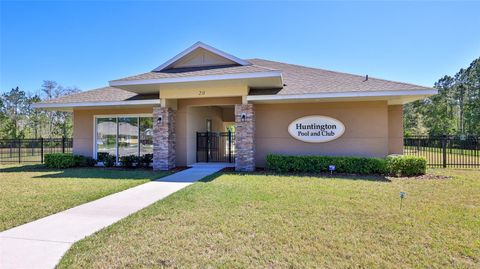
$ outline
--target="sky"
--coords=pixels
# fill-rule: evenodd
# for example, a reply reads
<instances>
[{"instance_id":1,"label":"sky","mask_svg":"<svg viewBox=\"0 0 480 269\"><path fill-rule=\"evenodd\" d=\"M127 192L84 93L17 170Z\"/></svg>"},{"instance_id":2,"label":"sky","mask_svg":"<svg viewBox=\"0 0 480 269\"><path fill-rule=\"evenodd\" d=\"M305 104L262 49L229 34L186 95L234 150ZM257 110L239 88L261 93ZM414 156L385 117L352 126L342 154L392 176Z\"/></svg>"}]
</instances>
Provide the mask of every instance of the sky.
<instances>
[{"instance_id":1,"label":"sky","mask_svg":"<svg viewBox=\"0 0 480 269\"><path fill-rule=\"evenodd\" d=\"M362 75L429 86L445 75L453 75L480 55L480 2L415 1L399 2L300 2L296 1L280 2L276 1L212 2L109 1L97 2L93 1L13 2L0 0L0 94L17 86L29 92L37 92L44 80L53 80L66 87L76 87L86 90L107 86L110 80L150 71L196 42L201 41L240 58L261 58Z\"/></svg>"}]
</instances>

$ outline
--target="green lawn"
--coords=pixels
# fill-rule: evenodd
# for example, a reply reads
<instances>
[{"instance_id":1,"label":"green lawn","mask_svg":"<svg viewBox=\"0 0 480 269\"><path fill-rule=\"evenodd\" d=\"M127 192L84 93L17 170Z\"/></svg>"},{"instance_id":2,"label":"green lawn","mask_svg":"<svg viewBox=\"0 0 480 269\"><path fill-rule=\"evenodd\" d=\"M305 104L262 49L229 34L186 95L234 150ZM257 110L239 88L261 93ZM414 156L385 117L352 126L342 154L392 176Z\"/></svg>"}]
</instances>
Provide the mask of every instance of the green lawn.
<instances>
[{"instance_id":1,"label":"green lawn","mask_svg":"<svg viewBox=\"0 0 480 269\"><path fill-rule=\"evenodd\" d=\"M39 165L0 165L0 231L29 222L54 213L97 199L110 194L124 190L162 176L166 173L143 170L110 170L102 168L81 168L61 170L47 169Z\"/></svg>"},{"instance_id":2,"label":"green lawn","mask_svg":"<svg viewBox=\"0 0 480 269\"><path fill-rule=\"evenodd\" d=\"M363 268L430 268L449 267L478 268L480 261L480 170L429 170L433 174L453 175L452 179L393 179L389 181L376 181L359 178L313 178L315 177L220 174L208 181L196 183L113 225L75 244L63 258L59 268L190 267L208 268L212 267L289 268L315 267L334 268L356 267ZM405 191L407 195L401 211L399 207L399 191Z\"/></svg>"}]
</instances>

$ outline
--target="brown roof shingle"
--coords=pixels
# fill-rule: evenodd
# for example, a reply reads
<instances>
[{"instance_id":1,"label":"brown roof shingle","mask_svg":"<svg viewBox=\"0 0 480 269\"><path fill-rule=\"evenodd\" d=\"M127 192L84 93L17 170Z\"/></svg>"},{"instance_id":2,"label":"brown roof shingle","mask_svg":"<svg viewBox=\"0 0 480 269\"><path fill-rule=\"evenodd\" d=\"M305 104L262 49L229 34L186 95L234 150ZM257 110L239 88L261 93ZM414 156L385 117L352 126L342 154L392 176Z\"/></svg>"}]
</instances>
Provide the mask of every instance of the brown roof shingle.
<instances>
[{"instance_id":1,"label":"brown roof shingle","mask_svg":"<svg viewBox=\"0 0 480 269\"><path fill-rule=\"evenodd\" d=\"M370 77L366 82L364 76L350 74L320 69L260 59L249 59L253 64L270 68L282 71L282 75L285 86L276 94L299 94L320 93L343 92L387 91L410 90L423 90L431 88L411 84L373 78Z\"/></svg>"},{"instance_id":2,"label":"brown roof shingle","mask_svg":"<svg viewBox=\"0 0 480 269\"><path fill-rule=\"evenodd\" d=\"M149 79L156 79L178 77L201 76L212 75L250 73L257 72L266 72L274 70L281 71L284 83L284 87L275 91L261 91L279 95L293 94L329 93L338 92L361 92L415 90L425 90L430 88L407 83L397 82L369 77L368 81L362 76L326 70L272 61L260 59L249 59L248 61L253 65L243 66L234 65L226 66L221 66L206 68L188 68L145 73L112 81L129 81ZM101 88L74 94L42 102L46 104L59 103L105 102L147 99L158 99L158 95L141 95L117 88L113 87L105 87Z\"/></svg>"},{"instance_id":3,"label":"brown roof shingle","mask_svg":"<svg viewBox=\"0 0 480 269\"><path fill-rule=\"evenodd\" d=\"M97 102L110 102L121 101L134 100L155 99L159 99L158 95L141 95L113 87L104 87L100 88L82 92L69 95L49 100L43 101L39 104L71 103Z\"/></svg>"},{"instance_id":4,"label":"brown roof shingle","mask_svg":"<svg viewBox=\"0 0 480 269\"><path fill-rule=\"evenodd\" d=\"M144 80L147 79L158 79L168 78L189 77L204 76L213 75L218 75L237 74L248 73L265 72L272 71L272 69L265 67L254 65L241 66L235 65L230 65L226 66L222 66L195 68L191 68L171 69L163 71L153 71L116 80L112 80L111 82L122 81Z\"/></svg>"}]
</instances>

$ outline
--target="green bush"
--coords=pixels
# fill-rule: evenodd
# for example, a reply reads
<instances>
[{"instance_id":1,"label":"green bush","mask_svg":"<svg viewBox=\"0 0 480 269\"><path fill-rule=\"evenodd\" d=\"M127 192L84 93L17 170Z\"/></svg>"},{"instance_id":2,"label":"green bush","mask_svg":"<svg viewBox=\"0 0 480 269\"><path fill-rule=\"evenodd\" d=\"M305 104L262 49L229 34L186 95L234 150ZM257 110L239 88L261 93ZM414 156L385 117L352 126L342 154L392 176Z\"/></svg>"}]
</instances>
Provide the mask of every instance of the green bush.
<instances>
[{"instance_id":1,"label":"green bush","mask_svg":"<svg viewBox=\"0 0 480 269\"><path fill-rule=\"evenodd\" d=\"M153 154L145 154L141 156L140 156L138 160L138 166L144 167L148 168L153 161Z\"/></svg>"},{"instance_id":2,"label":"green bush","mask_svg":"<svg viewBox=\"0 0 480 269\"><path fill-rule=\"evenodd\" d=\"M98 152L97 154L97 158L98 162L104 162L105 158L110 154L107 152Z\"/></svg>"},{"instance_id":3,"label":"green bush","mask_svg":"<svg viewBox=\"0 0 480 269\"><path fill-rule=\"evenodd\" d=\"M111 155L107 153L105 154L103 154L102 157L103 165L106 167L111 167L115 166L116 158L114 155Z\"/></svg>"},{"instance_id":4,"label":"green bush","mask_svg":"<svg viewBox=\"0 0 480 269\"><path fill-rule=\"evenodd\" d=\"M75 162L75 166L80 167L94 167L97 162L94 158L86 156L78 155L74 155Z\"/></svg>"},{"instance_id":5,"label":"green bush","mask_svg":"<svg viewBox=\"0 0 480 269\"><path fill-rule=\"evenodd\" d=\"M316 156L293 156L270 154L267 157L267 164L266 166L267 170L281 173L286 172L309 173L329 172L328 169L329 165L334 165L336 168L334 172L341 173L361 174L365 175L370 174L385 174L386 170L386 163L385 159L377 158L353 157Z\"/></svg>"},{"instance_id":6,"label":"green bush","mask_svg":"<svg viewBox=\"0 0 480 269\"><path fill-rule=\"evenodd\" d=\"M53 168L59 168L64 169L62 168L79 167L91 167L96 164L96 160L90 157L83 156L79 155L74 155L70 153L52 153L50 154L46 154L44 159L46 167Z\"/></svg>"},{"instance_id":7,"label":"green bush","mask_svg":"<svg viewBox=\"0 0 480 269\"><path fill-rule=\"evenodd\" d=\"M386 159L386 163L387 173L392 176L413 176L422 175L426 173L426 159L422 157L409 156L403 155L398 155L396 156L388 156Z\"/></svg>"},{"instance_id":8,"label":"green bush","mask_svg":"<svg viewBox=\"0 0 480 269\"><path fill-rule=\"evenodd\" d=\"M120 157L119 161L121 166L127 168L132 168L135 164L139 165L138 164L139 157L135 155L127 155L129 156L124 156Z\"/></svg>"},{"instance_id":9,"label":"green bush","mask_svg":"<svg viewBox=\"0 0 480 269\"><path fill-rule=\"evenodd\" d=\"M74 155L70 153L52 153L48 154L45 154L44 161L45 165L50 168L57 168L62 169L64 168L75 167L77 163Z\"/></svg>"}]
</instances>

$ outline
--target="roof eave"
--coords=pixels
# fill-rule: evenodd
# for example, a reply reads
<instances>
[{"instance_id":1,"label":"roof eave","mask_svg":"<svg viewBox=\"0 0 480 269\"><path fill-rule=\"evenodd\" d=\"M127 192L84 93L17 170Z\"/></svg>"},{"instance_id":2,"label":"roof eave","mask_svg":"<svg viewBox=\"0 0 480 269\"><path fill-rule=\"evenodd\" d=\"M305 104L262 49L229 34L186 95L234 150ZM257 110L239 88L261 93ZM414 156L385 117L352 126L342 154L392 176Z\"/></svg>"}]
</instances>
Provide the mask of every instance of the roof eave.
<instances>
[{"instance_id":1,"label":"roof eave","mask_svg":"<svg viewBox=\"0 0 480 269\"><path fill-rule=\"evenodd\" d=\"M259 78L278 77L282 77L282 71L273 70L272 71L260 72L245 73L231 74L209 75L201 76L179 77L171 78L151 79L133 80L117 80L109 81L109 85L113 87L120 86L136 85L155 84L161 84L180 83L191 82L212 81L225 80L246 79Z\"/></svg>"},{"instance_id":2,"label":"roof eave","mask_svg":"<svg viewBox=\"0 0 480 269\"><path fill-rule=\"evenodd\" d=\"M255 95L247 96L247 101L254 103L266 103L287 102L310 101L356 100L368 99L372 100L376 99L381 100L397 99L402 104L425 98L438 93L438 90L431 88L433 89L424 89L420 90L416 89L410 90L384 91L375 91L361 92L357 91L345 92L332 92L320 93L298 94L288 94L266 95Z\"/></svg>"},{"instance_id":3,"label":"roof eave","mask_svg":"<svg viewBox=\"0 0 480 269\"><path fill-rule=\"evenodd\" d=\"M40 103L32 104L33 108L40 109L54 110L65 111L71 111L75 108L99 107L103 107L126 106L141 106L160 105L160 99L148 99L146 100L142 100L120 101L96 102L83 102L67 103L69 102L63 103Z\"/></svg>"}]
</instances>

